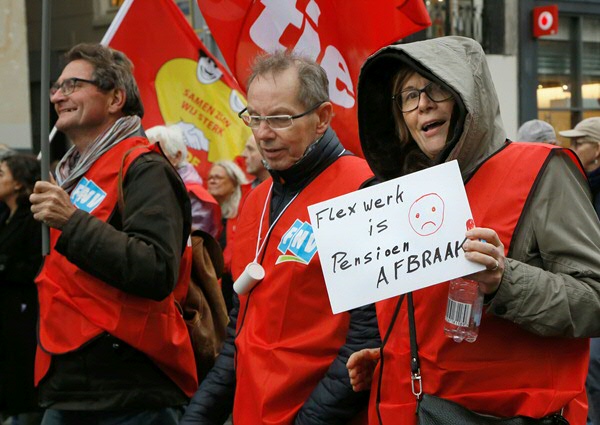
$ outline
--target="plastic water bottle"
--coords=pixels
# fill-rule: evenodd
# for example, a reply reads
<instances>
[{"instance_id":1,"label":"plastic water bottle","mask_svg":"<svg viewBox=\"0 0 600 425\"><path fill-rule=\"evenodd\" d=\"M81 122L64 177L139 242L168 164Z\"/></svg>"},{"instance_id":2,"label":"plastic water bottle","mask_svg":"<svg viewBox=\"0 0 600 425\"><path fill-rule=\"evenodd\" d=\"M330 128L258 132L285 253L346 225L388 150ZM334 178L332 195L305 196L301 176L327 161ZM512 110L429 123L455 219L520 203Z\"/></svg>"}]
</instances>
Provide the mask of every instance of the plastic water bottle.
<instances>
[{"instance_id":1,"label":"plastic water bottle","mask_svg":"<svg viewBox=\"0 0 600 425\"><path fill-rule=\"evenodd\" d=\"M444 330L445 335L450 338L459 343L465 340L472 343L477 339L482 314L483 298L483 294L479 288L479 284L472 280L461 278L450 280Z\"/></svg>"}]
</instances>

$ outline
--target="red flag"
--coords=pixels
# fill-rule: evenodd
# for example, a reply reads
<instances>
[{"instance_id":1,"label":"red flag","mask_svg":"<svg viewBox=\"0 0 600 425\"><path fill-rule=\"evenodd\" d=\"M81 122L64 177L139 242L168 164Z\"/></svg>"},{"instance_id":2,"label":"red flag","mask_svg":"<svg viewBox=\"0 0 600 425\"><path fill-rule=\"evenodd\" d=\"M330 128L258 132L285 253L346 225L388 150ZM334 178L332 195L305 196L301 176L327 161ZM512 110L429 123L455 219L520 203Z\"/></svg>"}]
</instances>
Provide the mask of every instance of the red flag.
<instances>
[{"instance_id":1,"label":"red flag","mask_svg":"<svg viewBox=\"0 0 600 425\"><path fill-rule=\"evenodd\" d=\"M189 152L188 159L205 179L212 162L223 159L231 160L241 153L250 131L236 115L244 108L246 102L236 81L226 69L204 46L182 13L172 0L127 0L120 8L102 43L125 53L135 65L134 74L139 87L146 114L142 121L144 128L165 124L176 124L182 129Z\"/></svg>"},{"instance_id":2,"label":"red flag","mask_svg":"<svg viewBox=\"0 0 600 425\"><path fill-rule=\"evenodd\" d=\"M243 88L249 73L249 66L257 53L270 52L288 48L317 60L327 72L330 83L330 98L334 105L335 117L332 124L345 147L358 155L362 155L359 141L356 114L356 86L361 65L368 56L380 48L427 27L431 22L423 0L381 0L377 1L359 0L198 0L198 4L230 68Z\"/></svg>"}]
</instances>

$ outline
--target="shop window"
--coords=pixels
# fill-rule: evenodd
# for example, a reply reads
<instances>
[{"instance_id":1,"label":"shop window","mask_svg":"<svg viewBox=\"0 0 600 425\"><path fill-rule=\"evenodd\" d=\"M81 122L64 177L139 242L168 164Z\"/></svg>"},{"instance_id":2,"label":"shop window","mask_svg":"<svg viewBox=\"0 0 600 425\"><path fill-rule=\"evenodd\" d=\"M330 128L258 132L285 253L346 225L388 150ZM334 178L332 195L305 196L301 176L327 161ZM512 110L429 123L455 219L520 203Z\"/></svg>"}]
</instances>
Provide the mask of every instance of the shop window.
<instances>
[{"instance_id":1,"label":"shop window","mask_svg":"<svg viewBox=\"0 0 600 425\"><path fill-rule=\"evenodd\" d=\"M559 33L538 40L538 79L537 96L538 118L548 122L553 125L557 132L571 128L582 119L593 116L600 116L600 18L591 17L559 16ZM568 147L568 140L559 137L559 142Z\"/></svg>"},{"instance_id":2,"label":"shop window","mask_svg":"<svg viewBox=\"0 0 600 425\"><path fill-rule=\"evenodd\" d=\"M583 18L582 23L582 85L582 100L583 118L600 115L600 18Z\"/></svg>"}]
</instances>

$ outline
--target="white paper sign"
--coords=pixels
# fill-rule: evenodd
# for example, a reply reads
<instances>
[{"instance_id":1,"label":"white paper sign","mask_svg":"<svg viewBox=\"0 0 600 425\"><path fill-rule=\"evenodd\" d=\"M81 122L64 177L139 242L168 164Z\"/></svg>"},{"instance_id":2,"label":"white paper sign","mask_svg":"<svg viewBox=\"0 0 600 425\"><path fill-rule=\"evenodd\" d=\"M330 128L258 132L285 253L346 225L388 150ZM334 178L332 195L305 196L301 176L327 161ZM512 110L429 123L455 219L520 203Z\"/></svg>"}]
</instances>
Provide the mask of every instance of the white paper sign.
<instances>
[{"instance_id":1,"label":"white paper sign","mask_svg":"<svg viewBox=\"0 0 600 425\"><path fill-rule=\"evenodd\" d=\"M457 161L453 161L313 205L308 208L333 312L337 313L412 291L483 270L485 266L466 260L462 249L468 222L472 224L472 216Z\"/></svg>"}]
</instances>

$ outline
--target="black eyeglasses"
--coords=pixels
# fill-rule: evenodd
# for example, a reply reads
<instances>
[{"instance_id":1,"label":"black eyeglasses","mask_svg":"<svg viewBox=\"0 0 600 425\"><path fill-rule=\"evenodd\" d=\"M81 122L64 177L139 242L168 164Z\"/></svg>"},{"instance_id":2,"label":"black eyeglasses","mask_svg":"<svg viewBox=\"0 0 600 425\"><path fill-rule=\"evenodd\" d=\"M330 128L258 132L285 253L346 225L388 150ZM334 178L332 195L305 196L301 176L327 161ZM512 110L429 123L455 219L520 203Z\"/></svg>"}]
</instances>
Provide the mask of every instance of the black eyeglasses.
<instances>
[{"instance_id":1,"label":"black eyeglasses","mask_svg":"<svg viewBox=\"0 0 600 425\"><path fill-rule=\"evenodd\" d=\"M418 108L421 96L421 93L425 93L431 101L438 103L448 100L454 95L442 86L433 82L431 82L421 89L410 89L404 90L399 93L392 96L392 100L396 102L401 111L405 113L410 112Z\"/></svg>"},{"instance_id":2,"label":"black eyeglasses","mask_svg":"<svg viewBox=\"0 0 600 425\"><path fill-rule=\"evenodd\" d=\"M240 117L248 127L255 129L260 126L261 121L265 121L270 128L274 130L289 128L293 125L293 120L300 118L312 112L326 101L321 101L303 113L295 115L279 115L265 116L251 115L247 113L247 107L238 113L238 117Z\"/></svg>"},{"instance_id":3,"label":"black eyeglasses","mask_svg":"<svg viewBox=\"0 0 600 425\"><path fill-rule=\"evenodd\" d=\"M61 84L57 82L52 85L50 89L50 97L60 90L63 95L67 96L73 93L78 83L86 83L94 85L99 87L98 81L90 80L79 78L74 77L63 80Z\"/></svg>"}]
</instances>

